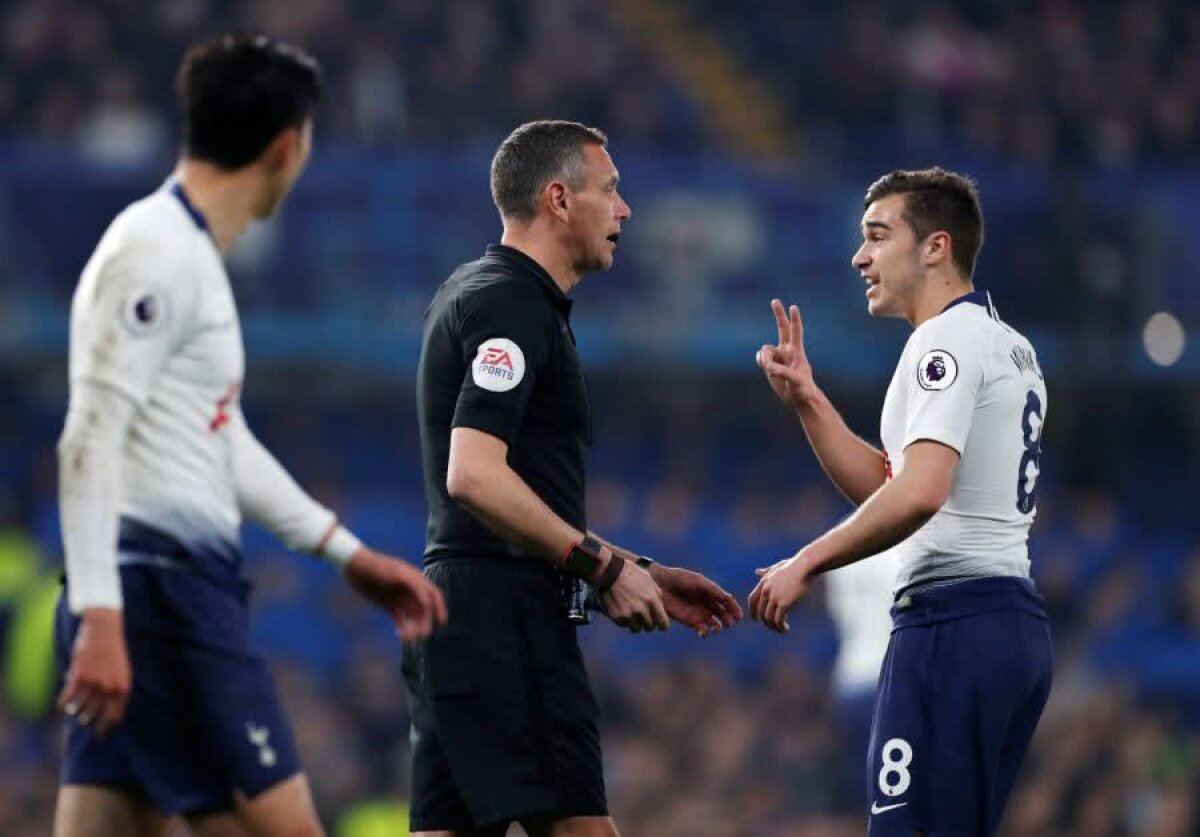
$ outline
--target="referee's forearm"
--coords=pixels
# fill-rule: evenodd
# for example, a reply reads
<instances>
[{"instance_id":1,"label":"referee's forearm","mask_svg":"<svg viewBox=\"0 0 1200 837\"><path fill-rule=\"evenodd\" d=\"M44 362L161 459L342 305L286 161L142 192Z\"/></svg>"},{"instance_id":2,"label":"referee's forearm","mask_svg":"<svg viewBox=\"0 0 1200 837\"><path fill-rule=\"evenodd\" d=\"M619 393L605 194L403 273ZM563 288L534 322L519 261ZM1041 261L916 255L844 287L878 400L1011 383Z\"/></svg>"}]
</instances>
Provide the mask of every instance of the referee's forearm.
<instances>
[{"instance_id":1,"label":"referee's forearm","mask_svg":"<svg viewBox=\"0 0 1200 837\"><path fill-rule=\"evenodd\" d=\"M823 393L796 409L807 438L824 471L837 488L856 506L860 505L886 482L886 460L883 452L868 443L850 430L841 416Z\"/></svg>"},{"instance_id":2,"label":"referee's forearm","mask_svg":"<svg viewBox=\"0 0 1200 837\"><path fill-rule=\"evenodd\" d=\"M501 537L554 564L559 564L570 547L578 543L584 534L561 518L507 465L502 465L464 480L451 491L451 497L464 505L476 518Z\"/></svg>"}]
</instances>

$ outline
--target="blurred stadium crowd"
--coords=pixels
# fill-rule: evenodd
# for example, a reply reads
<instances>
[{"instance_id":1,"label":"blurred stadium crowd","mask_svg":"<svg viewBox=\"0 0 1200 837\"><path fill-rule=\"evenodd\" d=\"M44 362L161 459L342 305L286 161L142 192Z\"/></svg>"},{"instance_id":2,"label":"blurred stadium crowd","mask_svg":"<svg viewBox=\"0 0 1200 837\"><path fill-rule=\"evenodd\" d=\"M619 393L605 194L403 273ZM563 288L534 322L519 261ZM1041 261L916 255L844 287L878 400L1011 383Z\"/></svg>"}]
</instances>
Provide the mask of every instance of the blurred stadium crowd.
<instances>
[{"instance_id":1,"label":"blurred stadium crowd","mask_svg":"<svg viewBox=\"0 0 1200 837\"><path fill-rule=\"evenodd\" d=\"M371 328L410 330L444 269L475 254L495 231L481 164L444 177L472 183L468 211L428 186L416 201L426 226L405 231L406 215L378 207L413 175L372 182L362 224L354 203L374 159L456 147L484 154L519 120L555 114L594 123L640 156L634 171L749 155L771 175L735 182L798 223L815 216L776 177L779 152L808 184L833 184L902 160L975 160L1008 186L982 257L1002 312L1016 324L1082 335L1052 360L1046 464L1030 555L1054 620L1058 656L1055 690L1006 820L1009 835L1198 835L1200 827L1200 522L1193 511L1200 408L1188 364L1151 374L1120 357L1151 305L1165 300L1200 315L1194 256L1145 258L1166 233L1137 210L1142 180L1200 176L1200 8L1184 2L721 3L714 0L293 2L13 0L0 6L0 263L4 409L0 414L0 683L0 835L47 833L59 746L44 616L56 593L61 554L56 517L54 444L66 408L63 329L25 330L9 315L42 295L41 319L61 318L76 274L110 213L164 174L175 143L170 79L187 43L236 24L307 45L330 73L314 170L282 226L287 257L233 265L234 285L249 315L271 324L292 310L387 311ZM776 229L739 269L754 281L704 280L685 230L670 228L634 247L580 302L616 320L591 336L597 443L590 462L592 528L668 562L700 567L741 596L753 587L753 569L790 552L845 514L791 421L776 408L750 365L754 347L772 336L765 294L808 294L791 280L801 268L831 278L846 275L859 191L829 227ZM611 806L626 835L769 837L861 834L863 758L828 682L838 640L819 595L803 604L785 640L749 623L702 643L686 633L631 637L601 623L585 629L587 653L602 704ZM339 836L370 837L404 816L409 722L389 626L352 602L323 565L293 556L253 529L245 538L261 647L273 660L323 815ZM261 437L299 477L368 539L417 557L425 524L408 362L376 365L345 356L319 363L292 333L249 329L248 415ZM818 374L857 430L873 440L884 386L903 333L878 350L855 290L817 293L833 339L814 350ZM645 341L622 353L620 322L661 329L664 343L696 329L691 314L710 316L689 360L660 365ZM630 228L724 211L721 243L736 250L739 215L725 203L668 203L637 217ZM747 307L763 317L729 359L717 315ZM40 183L55 195L40 223L19 223ZM833 241L774 252L779 243L810 235ZM363 254L337 237L387 240ZM72 178L87 178L78 210L69 199ZM318 342L322 320L302 319L302 333ZM435 255L415 248L404 236L430 238ZM28 158L30 146L59 156Z\"/></svg>"},{"instance_id":2,"label":"blurred stadium crowd","mask_svg":"<svg viewBox=\"0 0 1200 837\"><path fill-rule=\"evenodd\" d=\"M1181 0L1124 0L1033 2L868 0L780 3L758 0L734 5L714 0L590 3L579 0L299 0L291 3L191 0L147 6L134 0L13 0L0 9L0 130L46 141L76 142L115 156L132 156L164 150L172 133L171 82L180 54L194 39L233 27L261 30L309 46L329 71L329 94L320 129L327 136L380 145L491 143L497 130L539 113L565 113L603 127L623 143L675 149L712 149L723 136L705 109L715 99L694 83L696 74L722 74L735 91L738 74L752 76L751 93L770 99L790 157L806 154L815 168L881 140L930 151L960 147L1037 164L1126 166L1149 160L1184 161L1199 151L1200 8ZM696 62L672 48L682 33L683 43L705 53Z\"/></svg>"}]
</instances>

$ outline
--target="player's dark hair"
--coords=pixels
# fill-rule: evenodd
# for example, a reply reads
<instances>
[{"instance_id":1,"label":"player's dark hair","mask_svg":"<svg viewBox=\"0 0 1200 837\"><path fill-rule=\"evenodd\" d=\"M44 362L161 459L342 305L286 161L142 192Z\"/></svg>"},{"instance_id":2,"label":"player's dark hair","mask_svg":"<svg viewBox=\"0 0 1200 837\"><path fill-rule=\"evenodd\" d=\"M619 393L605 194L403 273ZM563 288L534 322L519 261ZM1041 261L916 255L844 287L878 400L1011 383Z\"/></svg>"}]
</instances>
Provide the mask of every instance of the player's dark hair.
<instances>
[{"instance_id":1,"label":"player's dark hair","mask_svg":"<svg viewBox=\"0 0 1200 837\"><path fill-rule=\"evenodd\" d=\"M864 201L864 207L893 194L905 195L904 219L913 229L917 240L922 241L935 231L945 231L951 239L953 260L961 275L968 280L972 278L975 262L984 239L984 222L976 184L972 178L936 167L913 171L894 171L878 179L868 188Z\"/></svg>"},{"instance_id":2,"label":"player's dark hair","mask_svg":"<svg viewBox=\"0 0 1200 837\"><path fill-rule=\"evenodd\" d=\"M204 160L229 170L240 168L254 161L283 130L302 125L313 113L322 95L322 71L316 59L299 48L261 36L229 34L193 46L182 61L176 80L177 92L183 112L184 151L187 156Z\"/></svg>"},{"instance_id":3,"label":"player's dark hair","mask_svg":"<svg viewBox=\"0 0 1200 837\"><path fill-rule=\"evenodd\" d=\"M500 145L491 162L491 189L494 202L503 218L510 218L528 222L536 216L539 197L546 184L559 179L574 191L583 186L585 160L584 149L586 145L607 146L607 137L602 131L575 122L559 120L543 120L524 124L515 129Z\"/></svg>"}]
</instances>

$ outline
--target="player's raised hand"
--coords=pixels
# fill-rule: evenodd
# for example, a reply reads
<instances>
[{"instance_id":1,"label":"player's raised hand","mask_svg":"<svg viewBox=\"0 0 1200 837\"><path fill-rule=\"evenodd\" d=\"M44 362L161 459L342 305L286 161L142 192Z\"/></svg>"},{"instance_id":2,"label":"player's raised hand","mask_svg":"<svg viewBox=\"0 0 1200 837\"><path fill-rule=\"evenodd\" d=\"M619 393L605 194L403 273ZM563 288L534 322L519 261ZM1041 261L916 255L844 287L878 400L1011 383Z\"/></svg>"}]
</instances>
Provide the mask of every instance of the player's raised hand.
<instances>
[{"instance_id":1,"label":"player's raised hand","mask_svg":"<svg viewBox=\"0 0 1200 837\"><path fill-rule=\"evenodd\" d=\"M816 393L816 387L811 367L803 343L803 325L798 307L793 304L787 312L782 302L775 298L771 304L778 330L778 342L775 346L763 345L756 355L756 363L763 370L772 389L781 400L793 407L799 407Z\"/></svg>"},{"instance_id":2,"label":"player's raised hand","mask_svg":"<svg viewBox=\"0 0 1200 837\"><path fill-rule=\"evenodd\" d=\"M419 569L405 561L362 547L354 554L344 570L347 580L358 593L389 613L396 625L398 634L402 640L420 639L428 636L434 628L446 623L447 611L442 592L423 575Z\"/></svg>"},{"instance_id":3,"label":"player's raised hand","mask_svg":"<svg viewBox=\"0 0 1200 837\"><path fill-rule=\"evenodd\" d=\"M807 593L813 582L799 556L780 561L768 568L755 570L760 580L750 595L749 604L751 617L762 622L769 628L780 633L786 633L790 628L787 619L787 613L795 603Z\"/></svg>"},{"instance_id":4,"label":"player's raised hand","mask_svg":"<svg viewBox=\"0 0 1200 837\"><path fill-rule=\"evenodd\" d=\"M59 707L78 724L93 727L101 738L114 726L123 720L132 685L132 673L125 640L122 611L108 608L91 608L84 611L73 647L71 663L57 702Z\"/></svg>"},{"instance_id":5,"label":"player's raised hand","mask_svg":"<svg viewBox=\"0 0 1200 837\"><path fill-rule=\"evenodd\" d=\"M743 616L742 608L735 597L701 574L680 568L654 564L649 567L650 574L661 590L663 602L667 613L671 618L695 631L701 638L731 626Z\"/></svg>"},{"instance_id":6,"label":"player's raised hand","mask_svg":"<svg viewBox=\"0 0 1200 837\"><path fill-rule=\"evenodd\" d=\"M669 630L670 622L663 599L663 593L649 573L632 562L627 562L613 585L599 594L599 601L606 615L616 623L635 633L645 630Z\"/></svg>"}]
</instances>

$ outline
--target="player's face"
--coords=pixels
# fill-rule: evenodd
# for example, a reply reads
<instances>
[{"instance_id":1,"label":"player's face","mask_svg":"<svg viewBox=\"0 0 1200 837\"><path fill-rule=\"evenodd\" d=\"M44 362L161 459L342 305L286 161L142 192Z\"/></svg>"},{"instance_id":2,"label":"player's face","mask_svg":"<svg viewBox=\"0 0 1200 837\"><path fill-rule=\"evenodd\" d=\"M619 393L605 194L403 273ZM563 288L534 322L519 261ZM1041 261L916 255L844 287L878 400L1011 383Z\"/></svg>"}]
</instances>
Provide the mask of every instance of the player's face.
<instances>
[{"instance_id":1,"label":"player's face","mask_svg":"<svg viewBox=\"0 0 1200 837\"><path fill-rule=\"evenodd\" d=\"M583 184L578 191L569 191L569 212L568 228L573 250L573 264L580 274L591 271L608 269L612 265L622 223L630 218L632 212L617 190L618 173L607 150L597 145L588 144L584 147L585 173Z\"/></svg>"},{"instance_id":2,"label":"player's face","mask_svg":"<svg viewBox=\"0 0 1200 837\"><path fill-rule=\"evenodd\" d=\"M869 313L876 317L910 317L923 281L918 246L913 229L903 217L906 204L906 195L896 194L887 196L870 204L864 214L862 222L863 243L852 258L852 263L866 283L866 295Z\"/></svg>"},{"instance_id":3,"label":"player's face","mask_svg":"<svg viewBox=\"0 0 1200 837\"><path fill-rule=\"evenodd\" d=\"M313 127L313 121L308 118L300 128L291 135L295 139L287 145L280 163L270 175L265 198L258 215L259 219L273 216L304 170L311 155Z\"/></svg>"}]
</instances>

